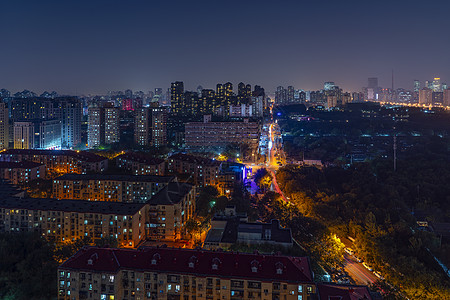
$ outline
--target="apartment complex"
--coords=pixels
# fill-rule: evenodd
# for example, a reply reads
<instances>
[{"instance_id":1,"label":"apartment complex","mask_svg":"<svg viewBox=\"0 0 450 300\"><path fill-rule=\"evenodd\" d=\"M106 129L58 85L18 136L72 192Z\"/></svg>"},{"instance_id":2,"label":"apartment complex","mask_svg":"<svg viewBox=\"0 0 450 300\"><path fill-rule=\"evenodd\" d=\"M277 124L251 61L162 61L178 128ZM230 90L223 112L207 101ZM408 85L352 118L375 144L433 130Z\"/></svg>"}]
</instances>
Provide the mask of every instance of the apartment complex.
<instances>
[{"instance_id":1,"label":"apartment complex","mask_svg":"<svg viewBox=\"0 0 450 300\"><path fill-rule=\"evenodd\" d=\"M124 169L128 171L135 175L164 175L165 171L165 163L163 159L150 157L150 156L140 153L129 152L124 154L117 156L116 159L116 166L119 168Z\"/></svg>"},{"instance_id":2,"label":"apartment complex","mask_svg":"<svg viewBox=\"0 0 450 300\"><path fill-rule=\"evenodd\" d=\"M27 161L21 162L0 162L0 178L5 179L9 181L15 185L19 185L27 183L33 180L45 178L45 166L41 164Z\"/></svg>"},{"instance_id":3,"label":"apartment complex","mask_svg":"<svg viewBox=\"0 0 450 300\"><path fill-rule=\"evenodd\" d=\"M184 225L193 215L195 211L195 187L185 183L175 182L171 182L148 201L149 208L148 219L148 224L147 238L154 240L167 240L172 241L177 240L183 237L185 233Z\"/></svg>"},{"instance_id":4,"label":"apartment complex","mask_svg":"<svg viewBox=\"0 0 450 300\"><path fill-rule=\"evenodd\" d=\"M103 103L103 105L96 105L89 107L88 114L88 147L91 148L97 147L103 144L110 144L119 142L120 137L119 126L119 108L114 107L113 103Z\"/></svg>"},{"instance_id":5,"label":"apartment complex","mask_svg":"<svg viewBox=\"0 0 450 300\"><path fill-rule=\"evenodd\" d=\"M44 237L52 241L61 242L82 238L86 236L96 240L108 237L116 238L120 246L127 247L134 247L145 238L146 209L148 205L133 203L95 202L76 200L64 200L31 198L14 196L17 191L1 181L0 214L0 232L39 232Z\"/></svg>"},{"instance_id":6,"label":"apartment complex","mask_svg":"<svg viewBox=\"0 0 450 300\"><path fill-rule=\"evenodd\" d=\"M190 175L195 183L200 186L215 185L220 171L221 162L201 157L191 155L187 154L174 154L168 158L167 163L167 170L169 174L183 174Z\"/></svg>"},{"instance_id":7,"label":"apartment complex","mask_svg":"<svg viewBox=\"0 0 450 300\"><path fill-rule=\"evenodd\" d=\"M0 151L9 147L9 113L7 104L3 102L0 102Z\"/></svg>"},{"instance_id":8,"label":"apartment complex","mask_svg":"<svg viewBox=\"0 0 450 300\"><path fill-rule=\"evenodd\" d=\"M108 159L88 152L67 150L36 150L14 149L10 149L0 153L0 161L9 162L16 162L29 161L38 163L46 166L46 172L71 173L85 173L89 171L96 172L102 172L108 169Z\"/></svg>"},{"instance_id":9,"label":"apartment complex","mask_svg":"<svg viewBox=\"0 0 450 300\"><path fill-rule=\"evenodd\" d=\"M93 201L126 202L144 203L151 199L157 193L171 182L176 181L176 177L172 176L140 175L126 175L70 174L66 174L53 179L53 197L60 199L77 199Z\"/></svg>"},{"instance_id":10,"label":"apartment complex","mask_svg":"<svg viewBox=\"0 0 450 300\"><path fill-rule=\"evenodd\" d=\"M204 122L190 122L185 124L185 139L187 147L202 148L225 146L228 144L241 144L246 143L252 148L257 148L259 142L260 132L260 126L258 122L252 122L247 119L241 122L211 122L211 116L204 116Z\"/></svg>"},{"instance_id":11,"label":"apartment complex","mask_svg":"<svg viewBox=\"0 0 450 300\"><path fill-rule=\"evenodd\" d=\"M308 257L293 257L274 255L253 254L168 248L151 248L145 247L138 250L85 247L78 252L58 268L58 300L97 299L106 299L110 300L123 299L215 299L256 299L267 300L277 299L298 300L309 299L315 292L315 287Z\"/></svg>"}]
</instances>

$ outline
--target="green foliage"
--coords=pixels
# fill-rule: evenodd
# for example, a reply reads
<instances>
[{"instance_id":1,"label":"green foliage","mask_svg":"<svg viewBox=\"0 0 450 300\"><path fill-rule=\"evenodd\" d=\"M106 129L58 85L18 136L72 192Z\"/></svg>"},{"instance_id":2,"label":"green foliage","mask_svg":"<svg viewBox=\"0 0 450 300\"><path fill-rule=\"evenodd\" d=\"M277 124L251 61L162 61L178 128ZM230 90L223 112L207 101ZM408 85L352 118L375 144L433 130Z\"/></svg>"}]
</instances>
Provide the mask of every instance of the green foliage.
<instances>
[{"instance_id":1,"label":"green foliage","mask_svg":"<svg viewBox=\"0 0 450 300\"><path fill-rule=\"evenodd\" d=\"M56 269L58 264L53 258L53 250L52 246L36 233L18 233L16 234L0 234L0 299L51 299L56 298Z\"/></svg>"},{"instance_id":2,"label":"green foliage","mask_svg":"<svg viewBox=\"0 0 450 300\"><path fill-rule=\"evenodd\" d=\"M450 283L427 249L448 263L450 255L448 244L444 243L440 248L439 239L432 233L417 229L414 217L410 213L412 208L418 208L426 212L429 219L442 221L450 216L450 184L450 169L449 141L433 137L424 145L419 145L404 154L405 160L399 160L396 173L392 169L392 162L384 160L376 160L371 163L360 163L345 169L338 167L330 167L320 170L316 168L303 168L291 166L280 169L277 175L277 182L302 216L295 216L295 210L291 208L291 216L300 219L296 222L285 220L287 225L292 225L294 236L312 250L312 254L331 265L337 260L339 251L334 255L324 253L323 249L333 249L332 244L328 238L328 233L335 233L343 237L351 236L357 240L353 246L361 257L384 275L387 280L412 299L450 299ZM321 226L305 228L295 223L308 224L312 219ZM312 232L315 238L308 238L307 231ZM272 207L270 211L277 211ZM273 203L268 206L278 205Z\"/></svg>"}]
</instances>

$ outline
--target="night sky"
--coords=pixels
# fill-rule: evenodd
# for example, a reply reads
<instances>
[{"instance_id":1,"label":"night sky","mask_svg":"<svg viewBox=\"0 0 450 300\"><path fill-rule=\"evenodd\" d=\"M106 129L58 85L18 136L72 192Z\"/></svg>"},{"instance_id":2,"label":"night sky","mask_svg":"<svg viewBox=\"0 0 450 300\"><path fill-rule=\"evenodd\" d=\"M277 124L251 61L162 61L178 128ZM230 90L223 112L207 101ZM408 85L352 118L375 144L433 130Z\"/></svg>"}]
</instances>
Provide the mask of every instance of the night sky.
<instances>
[{"instance_id":1,"label":"night sky","mask_svg":"<svg viewBox=\"0 0 450 300\"><path fill-rule=\"evenodd\" d=\"M67 94L105 93L110 90L130 89L147 91L157 87L168 88L172 81L181 80L189 90L200 86L212 88L219 82L260 84L271 92L278 85L293 85L297 88L320 89L325 81L334 81L345 90L359 90L367 84L367 77L379 77L380 86L391 87L391 69L395 71L396 87L412 88L412 80L417 79L422 81L438 77L450 84L450 1L405 1L401 0L381 1L243 1L68 1L28 1L13 0L0 2L0 87L15 91L26 89L39 93L46 90Z\"/></svg>"}]
</instances>

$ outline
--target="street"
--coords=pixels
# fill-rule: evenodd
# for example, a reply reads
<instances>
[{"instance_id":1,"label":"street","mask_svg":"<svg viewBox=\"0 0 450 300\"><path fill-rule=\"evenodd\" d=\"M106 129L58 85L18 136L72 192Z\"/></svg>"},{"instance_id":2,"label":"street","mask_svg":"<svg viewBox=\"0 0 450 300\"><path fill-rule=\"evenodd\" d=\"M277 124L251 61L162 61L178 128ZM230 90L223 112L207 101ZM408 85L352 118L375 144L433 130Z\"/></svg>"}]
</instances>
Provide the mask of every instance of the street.
<instances>
[{"instance_id":1,"label":"street","mask_svg":"<svg viewBox=\"0 0 450 300\"><path fill-rule=\"evenodd\" d=\"M377 277L363 266L362 263L358 263L354 258L346 253L344 255L344 265L345 270L355 282L356 284L360 284L365 285L371 284L377 281Z\"/></svg>"}]
</instances>

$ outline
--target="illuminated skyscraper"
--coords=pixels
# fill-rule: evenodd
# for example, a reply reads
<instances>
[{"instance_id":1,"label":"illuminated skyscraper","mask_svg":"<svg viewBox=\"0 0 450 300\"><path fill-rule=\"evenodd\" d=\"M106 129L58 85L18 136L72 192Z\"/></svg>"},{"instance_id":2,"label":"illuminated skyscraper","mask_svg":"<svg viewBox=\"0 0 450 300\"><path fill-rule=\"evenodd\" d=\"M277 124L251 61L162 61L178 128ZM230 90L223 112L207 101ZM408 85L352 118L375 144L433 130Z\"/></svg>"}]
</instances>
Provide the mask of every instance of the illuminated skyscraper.
<instances>
[{"instance_id":1,"label":"illuminated skyscraper","mask_svg":"<svg viewBox=\"0 0 450 300\"><path fill-rule=\"evenodd\" d=\"M450 89L445 89L443 92L443 105L446 106L450 106Z\"/></svg>"},{"instance_id":2,"label":"illuminated skyscraper","mask_svg":"<svg viewBox=\"0 0 450 300\"><path fill-rule=\"evenodd\" d=\"M419 104L427 105L431 105L432 103L432 99L433 93L432 89L426 88L424 88L419 91Z\"/></svg>"},{"instance_id":3,"label":"illuminated skyscraper","mask_svg":"<svg viewBox=\"0 0 450 300\"><path fill-rule=\"evenodd\" d=\"M171 84L171 109L172 113L177 114L181 113L183 109L184 103L184 83L178 81Z\"/></svg>"},{"instance_id":4,"label":"illuminated skyscraper","mask_svg":"<svg viewBox=\"0 0 450 300\"><path fill-rule=\"evenodd\" d=\"M142 146L149 145L150 140L151 124L151 109L147 108L141 108L135 111L135 126L134 139L136 144Z\"/></svg>"},{"instance_id":5,"label":"illuminated skyscraper","mask_svg":"<svg viewBox=\"0 0 450 300\"><path fill-rule=\"evenodd\" d=\"M105 135L104 127L105 123L104 122L104 109L97 105L89 107L88 112L88 148L92 148L100 146L104 141L104 133Z\"/></svg>"},{"instance_id":6,"label":"illuminated skyscraper","mask_svg":"<svg viewBox=\"0 0 450 300\"><path fill-rule=\"evenodd\" d=\"M419 92L420 88L420 81L418 80L414 80L414 92Z\"/></svg>"},{"instance_id":7,"label":"illuminated skyscraper","mask_svg":"<svg viewBox=\"0 0 450 300\"><path fill-rule=\"evenodd\" d=\"M167 110L164 108L153 108L152 111L151 115L152 121L152 134L151 145L153 146L160 147L166 145L167 145Z\"/></svg>"},{"instance_id":8,"label":"illuminated skyscraper","mask_svg":"<svg viewBox=\"0 0 450 300\"><path fill-rule=\"evenodd\" d=\"M294 98L295 88L292 86L288 86L287 91L287 103L291 104L294 103Z\"/></svg>"},{"instance_id":9,"label":"illuminated skyscraper","mask_svg":"<svg viewBox=\"0 0 450 300\"><path fill-rule=\"evenodd\" d=\"M327 91L333 90L335 86L335 83L333 82L325 82L324 85L324 90Z\"/></svg>"},{"instance_id":10,"label":"illuminated skyscraper","mask_svg":"<svg viewBox=\"0 0 450 300\"><path fill-rule=\"evenodd\" d=\"M120 118L119 113L119 109L111 105L110 107L105 107L104 109L105 127L105 144L107 144L118 143L120 138L120 133L119 122Z\"/></svg>"},{"instance_id":11,"label":"illuminated skyscraper","mask_svg":"<svg viewBox=\"0 0 450 300\"><path fill-rule=\"evenodd\" d=\"M434 92L441 92L441 85L440 78L434 78L432 85L432 88Z\"/></svg>"}]
</instances>

